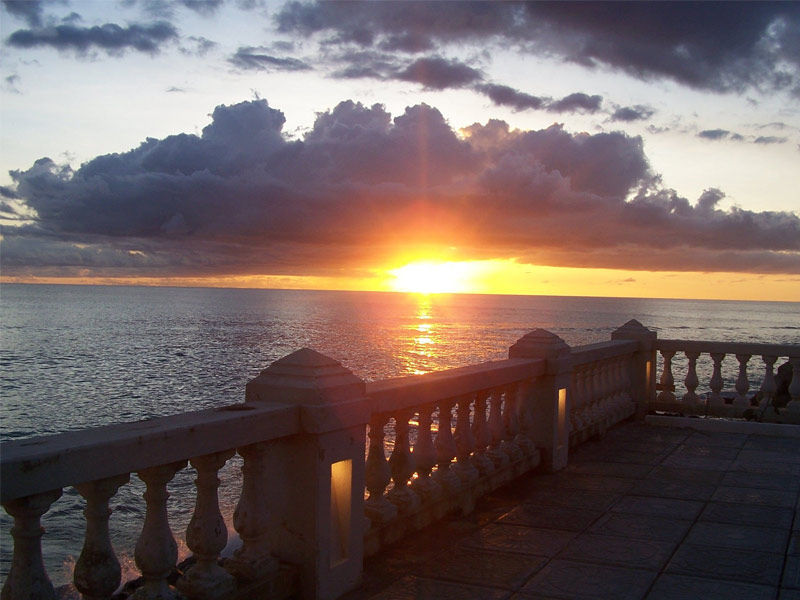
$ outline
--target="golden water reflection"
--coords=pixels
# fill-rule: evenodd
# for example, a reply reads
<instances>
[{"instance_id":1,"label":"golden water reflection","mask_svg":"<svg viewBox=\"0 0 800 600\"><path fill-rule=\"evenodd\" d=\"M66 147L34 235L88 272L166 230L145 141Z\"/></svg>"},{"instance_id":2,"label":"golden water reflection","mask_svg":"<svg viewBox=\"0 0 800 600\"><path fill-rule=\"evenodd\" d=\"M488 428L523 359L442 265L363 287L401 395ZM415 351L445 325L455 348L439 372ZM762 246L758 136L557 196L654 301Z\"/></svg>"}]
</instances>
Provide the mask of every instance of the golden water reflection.
<instances>
[{"instance_id":1,"label":"golden water reflection","mask_svg":"<svg viewBox=\"0 0 800 600\"><path fill-rule=\"evenodd\" d=\"M403 354L405 363L404 368L405 374L412 375L424 374L436 370L435 360L439 346L443 340L441 331L434 319L432 298L428 295L416 295L418 304L414 315L406 328L408 332L407 340L403 344L406 350Z\"/></svg>"}]
</instances>

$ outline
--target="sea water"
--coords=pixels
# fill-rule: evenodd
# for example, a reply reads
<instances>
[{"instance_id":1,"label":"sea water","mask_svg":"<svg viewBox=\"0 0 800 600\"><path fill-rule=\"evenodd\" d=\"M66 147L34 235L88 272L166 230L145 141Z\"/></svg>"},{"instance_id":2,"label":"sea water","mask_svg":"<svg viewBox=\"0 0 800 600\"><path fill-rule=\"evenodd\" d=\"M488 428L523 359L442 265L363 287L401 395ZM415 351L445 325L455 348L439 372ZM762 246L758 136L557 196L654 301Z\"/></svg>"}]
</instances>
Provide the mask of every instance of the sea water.
<instances>
[{"instance_id":1,"label":"sea water","mask_svg":"<svg viewBox=\"0 0 800 600\"><path fill-rule=\"evenodd\" d=\"M415 374L507 357L508 347L531 329L544 328L562 337L570 346L608 340L612 331L633 317L665 338L800 344L800 303L532 296L438 295L356 292L3 284L0 288L0 434L3 440L19 439L123 421L137 420L241 402L246 382L274 360L307 346L336 359L366 381ZM78 557L83 538L82 498L70 487L43 518L45 559L53 581L63 582L69 579L70 557ZM112 500L111 526L114 544L123 560L129 562L144 514L141 483L134 475ZM193 469L184 469L170 485L170 521L180 542L193 509ZM238 462L232 459L222 472L221 505L229 524L238 492ZM0 577L7 573L11 553L10 520L4 513L0 519Z\"/></svg>"}]
</instances>

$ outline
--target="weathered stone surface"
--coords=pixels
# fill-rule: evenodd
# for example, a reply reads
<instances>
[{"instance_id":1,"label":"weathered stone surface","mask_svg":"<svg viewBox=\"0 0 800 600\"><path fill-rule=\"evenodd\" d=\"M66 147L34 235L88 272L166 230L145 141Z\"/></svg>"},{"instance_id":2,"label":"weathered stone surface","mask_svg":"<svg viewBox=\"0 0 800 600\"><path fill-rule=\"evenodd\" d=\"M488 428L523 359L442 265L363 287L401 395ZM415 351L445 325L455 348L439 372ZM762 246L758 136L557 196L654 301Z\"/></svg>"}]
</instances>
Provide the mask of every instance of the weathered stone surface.
<instances>
[{"instance_id":1,"label":"weathered stone surface","mask_svg":"<svg viewBox=\"0 0 800 600\"><path fill-rule=\"evenodd\" d=\"M691 521L675 519L668 519L646 515L641 515L618 513L609 513L599 520L589 529L592 533L657 541L674 542L681 540L691 525Z\"/></svg>"},{"instance_id":2,"label":"weathered stone surface","mask_svg":"<svg viewBox=\"0 0 800 600\"><path fill-rule=\"evenodd\" d=\"M542 556L553 556L563 549L575 534L567 531L550 529L538 529L513 525L491 524L482 528L472 536L464 540L463 545L467 547L489 550L524 553Z\"/></svg>"},{"instance_id":3,"label":"weathered stone surface","mask_svg":"<svg viewBox=\"0 0 800 600\"><path fill-rule=\"evenodd\" d=\"M758 505L709 502L698 519L701 521L705 521L787 529L791 527L794 515L790 508Z\"/></svg>"},{"instance_id":4,"label":"weathered stone surface","mask_svg":"<svg viewBox=\"0 0 800 600\"><path fill-rule=\"evenodd\" d=\"M653 570L658 571L666 565L675 547L676 542L663 542L584 533L573 539L559 556L561 558L587 562Z\"/></svg>"},{"instance_id":5,"label":"weathered stone surface","mask_svg":"<svg viewBox=\"0 0 800 600\"><path fill-rule=\"evenodd\" d=\"M659 577L646 600L685 600L689 598L701 598L705 600L770 600L774 599L776 591L774 587L760 585L700 578L681 575L665 574Z\"/></svg>"},{"instance_id":6,"label":"weathered stone surface","mask_svg":"<svg viewBox=\"0 0 800 600\"><path fill-rule=\"evenodd\" d=\"M787 530L731 524L704 522L697 522L686 537L685 543L728 548L747 549L781 553L785 551L788 534Z\"/></svg>"},{"instance_id":7,"label":"weathered stone surface","mask_svg":"<svg viewBox=\"0 0 800 600\"><path fill-rule=\"evenodd\" d=\"M657 572L571 561L553 560L525 585L522 591L528 591L542 595L568 599L588 599L613 598L617 600L637 600L642 598L656 576Z\"/></svg>"},{"instance_id":8,"label":"weathered stone surface","mask_svg":"<svg viewBox=\"0 0 800 600\"><path fill-rule=\"evenodd\" d=\"M782 554L750 550L743 550L727 548L711 550L706 546L682 544L670 561L666 571L672 573L716 579L732 580L773 586L779 584L784 558Z\"/></svg>"},{"instance_id":9,"label":"weathered stone surface","mask_svg":"<svg viewBox=\"0 0 800 600\"><path fill-rule=\"evenodd\" d=\"M501 588L511 590L519 588L527 579L547 562L546 558L512 553L484 551L466 548L449 554L441 560L419 566L413 573L420 576L435 578L450 581Z\"/></svg>"},{"instance_id":10,"label":"weathered stone surface","mask_svg":"<svg viewBox=\"0 0 800 600\"><path fill-rule=\"evenodd\" d=\"M369 600L501 600L507 597L507 592L502 590L435 580L412 576L408 576L401 579L379 593L369 597Z\"/></svg>"},{"instance_id":11,"label":"weathered stone surface","mask_svg":"<svg viewBox=\"0 0 800 600\"><path fill-rule=\"evenodd\" d=\"M718 502L723 502L773 506L793 507L795 504L797 493L792 491L773 490L758 488L737 487L719 486L712 496L712 500Z\"/></svg>"},{"instance_id":12,"label":"weathered stone surface","mask_svg":"<svg viewBox=\"0 0 800 600\"><path fill-rule=\"evenodd\" d=\"M670 498L660 498L648 496L625 496L610 509L614 512L656 516L666 518L693 520L698 516L703 508L703 503L698 501L676 499Z\"/></svg>"},{"instance_id":13,"label":"weathered stone surface","mask_svg":"<svg viewBox=\"0 0 800 600\"><path fill-rule=\"evenodd\" d=\"M597 510L552 506L539 506L527 504L523 504L501 517L498 522L509 524L521 525L539 528L548 528L572 531L581 531L587 528L593 522L605 513Z\"/></svg>"}]
</instances>

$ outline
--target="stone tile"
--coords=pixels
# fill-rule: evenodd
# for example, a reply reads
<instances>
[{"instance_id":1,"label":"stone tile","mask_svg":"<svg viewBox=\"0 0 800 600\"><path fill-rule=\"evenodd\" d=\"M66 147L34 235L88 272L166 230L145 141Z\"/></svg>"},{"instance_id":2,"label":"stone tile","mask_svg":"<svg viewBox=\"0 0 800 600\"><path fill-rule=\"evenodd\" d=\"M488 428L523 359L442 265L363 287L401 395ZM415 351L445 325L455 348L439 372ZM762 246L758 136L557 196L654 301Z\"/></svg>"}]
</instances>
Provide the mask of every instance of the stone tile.
<instances>
[{"instance_id":1,"label":"stone tile","mask_svg":"<svg viewBox=\"0 0 800 600\"><path fill-rule=\"evenodd\" d=\"M777 529L722 523L698 522L691 529L684 543L708 546L756 550L779 553L784 554L788 537L788 531Z\"/></svg>"},{"instance_id":2,"label":"stone tile","mask_svg":"<svg viewBox=\"0 0 800 600\"><path fill-rule=\"evenodd\" d=\"M667 518L694 520L700 513L704 505L701 501L684 500L671 498L661 498L650 496L639 496L630 495L622 497L610 510L616 512L657 516Z\"/></svg>"},{"instance_id":3,"label":"stone tile","mask_svg":"<svg viewBox=\"0 0 800 600\"><path fill-rule=\"evenodd\" d=\"M744 504L709 502L705 507L698 521L705 521L787 529L791 527L794 515L791 508L748 504Z\"/></svg>"},{"instance_id":4,"label":"stone tile","mask_svg":"<svg viewBox=\"0 0 800 600\"><path fill-rule=\"evenodd\" d=\"M797 492L756 488L719 486L714 493L711 500L718 502L741 503L794 508L797 497Z\"/></svg>"},{"instance_id":5,"label":"stone tile","mask_svg":"<svg viewBox=\"0 0 800 600\"><path fill-rule=\"evenodd\" d=\"M791 534L788 547L787 554L792 555L800 555L800 533L795 531Z\"/></svg>"},{"instance_id":6,"label":"stone tile","mask_svg":"<svg viewBox=\"0 0 800 600\"><path fill-rule=\"evenodd\" d=\"M771 553L759 551L726 548L710 550L709 547L690 544L682 544L670 561L665 572L708 578L732 580L775 586L780 582L784 559L782 553Z\"/></svg>"},{"instance_id":7,"label":"stone tile","mask_svg":"<svg viewBox=\"0 0 800 600\"><path fill-rule=\"evenodd\" d=\"M607 510L621 495L616 493L589 490L554 488L539 488L531 491L525 503L536 505L562 506L576 508L585 508L599 510Z\"/></svg>"},{"instance_id":8,"label":"stone tile","mask_svg":"<svg viewBox=\"0 0 800 600\"><path fill-rule=\"evenodd\" d=\"M572 540L558 556L559 559L570 559L578 561L646 569L657 571L661 570L668 561L675 547L676 542L662 542L584 533Z\"/></svg>"},{"instance_id":9,"label":"stone tile","mask_svg":"<svg viewBox=\"0 0 800 600\"><path fill-rule=\"evenodd\" d=\"M691 599L714 600L774 600L777 588L761 585L700 578L682 575L662 574L656 582L645 600L686 600Z\"/></svg>"},{"instance_id":10,"label":"stone tile","mask_svg":"<svg viewBox=\"0 0 800 600\"><path fill-rule=\"evenodd\" d=\"M536 506L528 504L522 504L502 517L497 521L501 523L540 528L547 528L571 531L581 531L587 528L593 522L605 513L603 511L552 506Z\"/></svg>"},{"instance_id":11,"label":"stone tile","mask_svg":"<svg viewBox=\"0 0 800 600\"><path fill-rule=\"evenodd\" d=\"M558 485L565 488L593 490L599 491L624 493L631 489L635 484L635 480L620 477L606 476L591 474L577 474L572 472L564 474Z\"/></svg>"},{"instance_id":12,"label":"stone tile","mask_svg":"<svg viewBox=\"0 0 800 600\"><path fill-rule=\"evenodd\" d=\"M576 600L592 599L601 600L613 599L618 600L638 600L644 595L657 575L656 572L643 570L562 560L553 560L527 583L521 591L523 593L530 592L548 597Z\"/></svg>"},{"instance_id":13,"label":"stone tile","mask_svg":"<svg viewBox=\"0 0 800 600\"><path fill-rule=\"evenodd\" d=\"M602 517L589 528L590 533L648 540L670 542L679 542L689 529L692 523L686 520L668 519L647 515L640 515L620 513L609 513Z\"/></svg>"},{"instance_id":14,"label":"stone tile","mask_svg":"<svg viewBox=\"0 0 800 600\"><path fill-rule=\"evenodd\" d=\"M780 595L779 596L779 600L800 600L800 590L785 589L781 589Z\"/></svg>"},{"instance_id":15,"label":"stone tile","mask_svg":"<svg viewBox=\"0 0 800 600\"><path fill-rule=\"evenodd\" d=\"M755 435L751 435L743 447L749 450L755 450L779 452L796 455L800 455L800 447L797 442L796 438Z\"/></svg>"},{"instance_id":16,"label":"stone tile","mask_svg":"<svg viewBox=\"0 0 800 600\"><path fill-rule=\"evenodd\" d=\"M800 556L793 555L791 556L787 556L785 565L782 586L786 588L800 589Z\"/></svg>"},{"instance_id":17,"label":"stone tile","mask_svg":"<svg viewBox=\"0 0 800 600\"><path fill-rule=\"evenodd\" d=\"M713 485L689 481L654 479L648 478L639 482L631 489L630 493L636 495L652 496L670 498L706 501L710 499L717 488Z\"/></svg>"},{"instance_id":18,"label":"stone tile","mask_svg":"<svg viewBox=\"0 0 800 600\"><path fill-rule=\"evenodd\" d=\"M759 473L770 473L786 475L792 475L797 476L800 472L800 465L786 462L765 462L761 460L757 460L737 458L731 465L729 470L734 471L739 471Z\"/></svg>"},{"instance_id":19,"label":"stone tile","mask_svg":"<svg viewBox=\"0 0 800 600\"><path fill-rule=\"evenodd\" d=\"M800 464L800 454L795 453L782 450L778 451L760 450L753 450L746 447L741 450L737 460L745 461L749 461L767 463L781 463ZM795 444L798 442L795 439Z\"/></svg>"},{"instance_id":20,"label":"stone tile","mask_svg":"<svg viewBox=\"0 0 800 600\"><path fill-rule=\"evenodd\" d=\"M731 460L737 457L740 451L738 447L730 447L718 446L706 443L690 443L691 438L675 449L671 456L681 455L705 458L710 458Z\"/></svg>"},{"instance_id":21,"label":"stone tile","mask_svg":"<svg viewBox=\"0 0 800 600\"><path fill-rule=\"evenodd\" d=\"M709 470L691 469L667 466L658 466L648 474L648 478L662 479L715 485L719 483L725 474L725 470L715 471Z\"/></svg>"},{"instance_id":22,"label":"stone tile","mask_svg":"<svg viewBox=\"0 0 800 600\"><path fill-rule=\"evenodd\" d=\"M509 597L509 591L448 582L410 576L406 576L375 595L369 596L369 600L503 600Z\"/></svg>"},{"instance_id":23,"label":"stone tile","mask_svg":"<svg viewBox=\"0 0 800 600\"><path fill-rule=\"evenodd\" d=\"M603 462L593 462L587 461L573 464L567 467L565 471L569 473L600 475L627 478L640 478L646 476L648 472L653 468L649 465L627 463Z\"/></svg>"},{"instance_id":24,"label":"stone tile","mask_svg":"<svg viewBox=\"0 0 800 600\"><path fill-rule=\"evenodd\" d=\"M513 525L491 524L480 529L477 533L464 539L461 546L477 549L530 554L551 557L558 553L577 534L573 532L551 529L538 529Z\"/></svg>"},{"instance_id":25,"label":"stone tile","mask_svg":"<svg viewBox=\"0 0 800 600\"><path fill-rule=\"evenodd\" d=\"M672 454L662 462L662 466L668 466L680 468L719 471L725 471L733 464L733 459L709 458L689 455L687 454Z\"/></svg>"},{"instance_id":26,"label":"stone tile","mask_svg":"<svg viewBox=\"0 0 800 600\"><path fill-rule=\"evenodd\" d=\"M548 560L544 557L535 557L528 555L485 551L463 548L446 555L440 560L416 565L410 574L454 582L501 588L509 590L517 589L534 573L543 567Z\"/></svg>"},{"instance_id":27,"label":"stone tile","mask_svg":"<svg viewBox=\"0 0 800 600\"><path fill-rule=\"evenodd\" d=\"M582 456L579 462L587 462L598 461L616 463L626 463L646 465L653 465L657 464L666 457L671 450L666 448L655 451L648 451L622 447L623 448L601 449L590 454Z\"/></svg>"},{"instance_id":28,"label":"stone tile","mask_svg":"<svg viewBox=\"0 0 800 600\"><path fill-rule=\"evenodd\" d=\"M710 433L695 431L683 441L683 445L690 446L710 446L717 447L740 448L744 446L748 438L746 434L716 432Z\"/></svg>"},{"instance_id":29,"label":"stone tile","mask_svg":"<svg viewBox=\"0 0 800 600\"><path fill-rule=\"evenodd\" d=\"M741 487L752 487L783 490L788 491L796 491L800 490L800 479L793 475L770 473L763 473L739 471L730 471L724 475L721 484L726 486Z\"/></svg>"}]
</instances>

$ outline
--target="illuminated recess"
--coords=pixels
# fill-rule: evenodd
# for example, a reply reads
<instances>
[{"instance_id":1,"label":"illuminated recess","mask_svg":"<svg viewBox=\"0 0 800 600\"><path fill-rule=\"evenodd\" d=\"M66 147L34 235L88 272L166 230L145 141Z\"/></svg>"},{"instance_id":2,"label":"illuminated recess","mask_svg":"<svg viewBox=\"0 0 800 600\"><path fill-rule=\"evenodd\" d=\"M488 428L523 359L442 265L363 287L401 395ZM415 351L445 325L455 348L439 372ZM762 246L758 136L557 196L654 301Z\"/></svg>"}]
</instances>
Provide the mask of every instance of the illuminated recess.
<instances>
[{"instance_id":1,"label":"illuminated recess","mask_svg":"<svg viewBox=\"0 0 800 600\"><path fill-rule=\"evenodd\" d=\"M566 428L566 410L567 388L560 388L558 392L558 440L565 440L567 435Z\"/></svg>"},{"instance_id":2,"label":"illuminated recess","mask_svg":"<svg viewBox=\"0 0 800 600\"><path fill-rule=\"evenodd\" d=\"M331 527L330 550L330 566L333 567L347 560L350 542L351 520L352 472L352 460L348 459L331 464Z\"/></svg>"}]
</instances>

